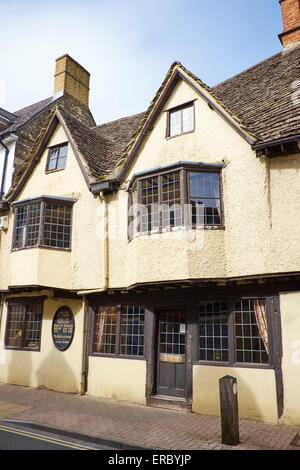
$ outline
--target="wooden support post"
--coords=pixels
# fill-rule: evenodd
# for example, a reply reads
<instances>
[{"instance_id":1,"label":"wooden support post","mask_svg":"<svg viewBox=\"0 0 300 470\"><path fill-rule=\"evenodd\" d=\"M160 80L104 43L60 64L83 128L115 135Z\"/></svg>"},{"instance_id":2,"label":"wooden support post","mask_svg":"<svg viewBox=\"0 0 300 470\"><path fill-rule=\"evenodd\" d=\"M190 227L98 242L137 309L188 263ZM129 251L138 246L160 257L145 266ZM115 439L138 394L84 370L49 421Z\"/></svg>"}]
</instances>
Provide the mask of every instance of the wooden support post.
<instances>
[{"instance_id":1,"label":"wooden support post","mask_svg":"<svg viewBox=\"0 0 300 470\"><path fill-rule=\"evenodd\" d=\"M236 378L229 376L225 376L219 380L220 398L221 421L222 439L222 443L227 445L231 445L233 446L239 444L239 428L238 405L237 386L237 382Z\"/></svg>"}]
</instances>

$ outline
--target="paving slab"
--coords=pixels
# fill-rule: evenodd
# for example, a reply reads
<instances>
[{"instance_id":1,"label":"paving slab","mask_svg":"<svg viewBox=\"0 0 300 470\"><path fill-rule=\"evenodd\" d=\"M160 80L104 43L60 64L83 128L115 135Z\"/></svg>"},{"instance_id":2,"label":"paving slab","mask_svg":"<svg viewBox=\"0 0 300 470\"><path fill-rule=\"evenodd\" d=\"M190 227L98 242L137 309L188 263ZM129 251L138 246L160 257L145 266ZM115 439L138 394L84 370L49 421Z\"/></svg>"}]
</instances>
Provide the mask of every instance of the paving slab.
<instances>
[{"instance_id":1,"label":"paving slab","mask_svg":"<svg viewBox=\"0 0 300 470\"><path fill-rule=\"evenodd\" d=\"M236 446L226 446L221 443L221 424L219 416L208 415L163 409L117 401L112 399L108 399L57 392L46 389L24 387L0 383L0 399L4 403L3 408L13 420L26 422L66 432L81 433L91 437L110 441L119 446L143 449L179 450L299 450L297 437L300 433L300 427L272 424L244 419L240 419L240 444Z\"/></svg>"}]
</instances>

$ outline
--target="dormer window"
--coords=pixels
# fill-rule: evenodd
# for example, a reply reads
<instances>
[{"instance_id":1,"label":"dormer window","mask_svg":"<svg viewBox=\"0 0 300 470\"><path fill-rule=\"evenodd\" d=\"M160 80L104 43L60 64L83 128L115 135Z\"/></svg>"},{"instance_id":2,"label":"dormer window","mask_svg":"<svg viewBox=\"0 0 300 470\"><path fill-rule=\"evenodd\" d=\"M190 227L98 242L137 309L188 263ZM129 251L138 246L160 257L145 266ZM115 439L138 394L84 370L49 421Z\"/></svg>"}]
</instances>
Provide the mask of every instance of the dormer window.
<instances>
[{"instance_id":1,"label":"dormer window","mask_svg":"<svg viewBox=\"0 0 300 470\"><path fill-rule=\"evenodd\" d=\"M47 172L64 169L66 165L67 153L67 147L68 147L67 143L65 143L51 148L50 147L49 151L46 169Z\"/></svg>"},{"instance_id":2,"label":"dormer window","mask_svg":"<svg viewBox=\"0 0 300 470\"><path fill-rule=\"evenodd\" d=\"M185 104L175 108L168 110L168 118L167 133L167 137L173 137L182 134L188 133L194 131L194 101L189 103Z\"/></svg>"}]
</instances>

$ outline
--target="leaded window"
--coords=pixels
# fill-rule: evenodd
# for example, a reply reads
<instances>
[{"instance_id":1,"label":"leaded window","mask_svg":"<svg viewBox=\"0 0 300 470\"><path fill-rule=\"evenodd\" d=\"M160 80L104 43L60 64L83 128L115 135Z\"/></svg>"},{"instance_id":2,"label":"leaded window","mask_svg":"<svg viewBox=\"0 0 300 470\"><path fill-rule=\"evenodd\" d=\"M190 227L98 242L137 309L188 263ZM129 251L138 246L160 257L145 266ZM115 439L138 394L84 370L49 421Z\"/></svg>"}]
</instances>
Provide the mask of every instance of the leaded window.
<instances>
[{"instance_id":1,"label":"leaded window","mask_svg":"<svg viewBox=\"0 0 300 470\"><path fill-rule=\"evenodd\" d=\"M72 201L52 200L45 198L39 199L41 200L23 203L17 203L14 208L15 212L15 224L13 242L13 249L17 249L41 246L56 248L70 249L71 245L71 227Z\"/></svg>"},{"instance_id":2,"label":"leaded window","mask_svg":"<svg viewBox=\"0 0 300 470\"><path fill-rule=\"evenodd\" d=\"M123 306L99 306L95 307L93 334L93 344L92 353L97 354L123 356L143 356L144 352L144 326L145 310L143 306L135 305Z\"/></svg>"},{"instance_id":3,"label":"leaded window","mask_svg":"<svg viewBox=\"0 0 300 470\"><path fill-rule=\"evenodd\" d=\"M202 302L199 308L198 332L198 357L200 361L239 363L256 364L269 364L269 358L268 329L267 314L267 304L266 299L244 299L233 302Z\"/></svg>"},{"instance_id":4,"label":"leaded window","mask_svg":"<svg viewBox=\"0 0 300 470\"><path fill-rule=\"evenodd\" d=\"M213 166L209 166L209 171L201 170L192 170L195 165L181 164L183 165L174 171L166 171L145 177L134 178L129 190L128 234L131 239L138 233L147 233L177 229L181 227L223 227L220 180L220 170L216 171Z\"/></svg>"},{"instance_id":5,"label":"leaded window","mask_svg":"<svg viewBox=\"0 0 300 470\"><path fill-rule=\"evenodd\" d=\"M20 349L37 350L40 348L40 340L42 320L42 303L36 302L32 301L27 303L25 302L8 302L8 309L5 342L5 346L8 348Z\"/></svg>"}]
</instances>

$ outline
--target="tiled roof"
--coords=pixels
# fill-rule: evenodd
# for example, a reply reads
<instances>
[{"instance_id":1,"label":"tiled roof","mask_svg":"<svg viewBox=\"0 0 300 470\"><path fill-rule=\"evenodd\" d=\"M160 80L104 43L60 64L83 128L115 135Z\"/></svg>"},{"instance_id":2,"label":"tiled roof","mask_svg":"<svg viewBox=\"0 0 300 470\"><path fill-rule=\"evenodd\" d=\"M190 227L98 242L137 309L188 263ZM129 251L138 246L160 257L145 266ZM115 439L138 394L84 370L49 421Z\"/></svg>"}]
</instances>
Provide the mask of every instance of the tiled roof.
<instances>
[{"instance_id":1,"label":"tiled roof","mask_svg":"<svg viewBox=\"0 0 300 470\"><path fill-rule=\"evenodd\" d=\"M264 61L212 88L215 95L235 114L243 121L250 131L255 134L259 142L266 142L282 138L300 133L300 104L299 95L295 101L296 81L300 79L300 46L296 48L279 53Z\"/></svg>"},{"instance_id":2,"label":"tiled roof","mask_svg":"<svg viewBox=\"0 0 300 470\"><path fill-rule=\"evenodd\" d=\"M0 108L0 117L4 117L7 120L11 122L13 122L17 119L16 115L13 114L2 108Z\"/></svg>"},{"instance_id":3,"label":"tiled roof","mask_svg":"<svg viewBox=\"0 0 300 470\"><path fill-rule=\"evenodd\" d=\"M90 182L95 182L104 177L109 173L113 164L111 157L110 146L109 141L97 133L94 129L89 127L71 115L61 106L59 106L58 110L64 121L76 147L80 154L85 164L85 166Z\"/></svg>"},{"instance_id":4,"label":"tiled roof","mask_svg":"<svg viewBox=\"0 0 300 470\"><path fill-rule=\"evenodd\" d=\"M125 164L128 164L128 157L139 135L143 130L144 126L155 107L176 67L178 67L211 95L217 102L235 121L245 132L254 137L254 142L266 142L300 133L300 99L293 99L295 91L295 84L300 77L300 47L289 50L281 52L245 71L211 88L206 85L197 77L186 69L178 62L174 62L146 112L116 120L96 126L88 108L82 106L75 100L67 97L57 100L58 109L82 158L88 176L91 183L104 179L113 179L117 177ZM16 112L19 125L49 105L53 100L49 98L40 102Z\"/></svg>"}]
</instances>

